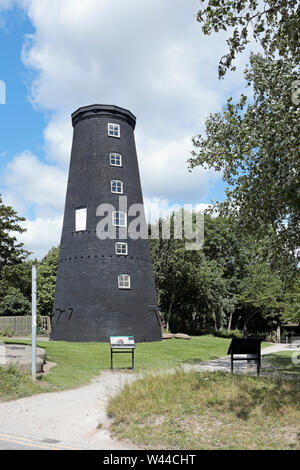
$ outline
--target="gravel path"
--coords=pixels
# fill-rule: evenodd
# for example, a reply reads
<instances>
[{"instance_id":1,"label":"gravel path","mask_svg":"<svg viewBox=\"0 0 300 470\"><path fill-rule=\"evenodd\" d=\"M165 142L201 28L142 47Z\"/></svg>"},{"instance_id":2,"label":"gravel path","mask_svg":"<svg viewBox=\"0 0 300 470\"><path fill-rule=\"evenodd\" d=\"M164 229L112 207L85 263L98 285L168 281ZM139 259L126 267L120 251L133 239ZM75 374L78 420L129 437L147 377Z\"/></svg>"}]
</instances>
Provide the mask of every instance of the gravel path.
<instances>
[{"instance_id":1,"label":"gravel path","mask_svg":"<svg viewBox=\"0 0 300 470\"><path fill-rule=\"evenodd\" d=\"M225 371L229 372L231 369L231 361L230 356L224 357L208 361L205 361L200 364L195 365L187 364L183 366L185 370L212 371ZM300 350L296 345L289 344L283 343L272 345L261 350L261 354L262 356L282 351L291 351ZM234 372L247 374L252 375L256 375L256 364L247 363L247 361L235 361L234 364ZM264 375L264 362L262 357L262 362L261 375Z\"/></svg>"},{"instance_id":2,"label":"gravel path","mask_svg":"<svg viewBox=\"0 0 300 470\"><path fill-rule=\"evenodd\" d=\"M140 375L115 371L105 371L88 385L68 391L49 393L24 398L9 402L0 403L0 433L21 436L43 443L54 441L58 443L67 443L75 447L83 448L113 450L118 449L129 449L133 447L112 439L108 430L109 420L106 415L106 408L108 399L119 391L125 384L137 379ZM185 370L191 369L212 371L217 370L230 370L230 358L226 357L196 365L184 365ZM288 344L277 344L261 350L263 355L285 350L291 350ZM235 364L235 370L246 371L251 373L251 369L244 362ZM103 425L101 429L96 429L99 424Z\"/></svg>"},{"instance_id":3,"label":"gravel path","mask_svg":"<svg viewBox=\"0 0 300 470\"><path fill-rule=\"evenodd\" d=\"M0 433L27 437L40 442L49 442L53 440L60 443L64 442L76 447L99 449L128 449L132 448L110 438L107 428L109 421L106 415L106 408L107 400L116 393L127 383L137 378L137 374L114 372L104 372L87 385L73 390L43 394L19 399L14 401L0 403ZM104 426L100 429L96 428L100 424Z\"/></svg>"}]
</instances>

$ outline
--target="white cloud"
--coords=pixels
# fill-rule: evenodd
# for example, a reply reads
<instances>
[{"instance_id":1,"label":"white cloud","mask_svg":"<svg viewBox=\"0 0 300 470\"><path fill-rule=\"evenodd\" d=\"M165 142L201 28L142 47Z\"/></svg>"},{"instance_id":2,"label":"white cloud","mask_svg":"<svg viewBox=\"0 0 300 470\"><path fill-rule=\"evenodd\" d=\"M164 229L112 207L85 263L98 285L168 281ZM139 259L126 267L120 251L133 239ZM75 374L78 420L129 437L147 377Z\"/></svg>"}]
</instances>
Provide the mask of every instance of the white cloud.
<instances>
[{"instance_id":1,"label":"white cloud","mask_svg":"<svg viewBox=\"0 0 300 470\"><path fill-rule=\"evenodd\" d=\"M28 207L33 214L28 229L28 240L33 244L36 227L41 225L41 220L48 220L48 230L58 230L57 219L62 213L66 187L66 172L70 156L72 133L70 114L80 106L96 103L114 104L131 110L137 117L136 137L145 202L150 206L157 203L165 213L178 203L202 204L208 192L218 180L218 176L212 172L198 168L189 174L186 163L192 148L191 137L203 130L205 118L211 113L220 109L228 92L239 92L242 68L221 82L217 79L217 63L226 50L224 32L210 37L204 36L195 16L200 6L198 0L183 1L179 0L116 0L112 2L108 0L16 0L26 11L34 27L34 34L27 36L22 53L22 60L28 69L35 72L30 91L31 100L34 106L46 111L49 118L44 134L46 164L28 152L19 155L9 164L6 179L6 197L24 212ZM48 233L50 247L55 234ZM0 5L10 5L9 1L0 0ZM240 57L240 66L246 59ZM46 245L47 231L43 237ZM43 248L37 245L40 253Z\"/></svg>"},{"instance_id":2,"label":"white cloud","mask_svg":"<svg viewBox=\"0 0 300 470\"><path fill-rule=\"evenodd\" d=\"M14 0L0 0L0 29L1 29L6 27L5 14L6 12L12 8L14 4Z\"/></svg>"},{"instance_id":3,"label":"white cloud","mask_svg":"<svg viewBox=\"0 0 300 470\"><path fill-rule=\"evenodd\" d=\"M204 211L210 207L210 204L205 203L195 204L197 205L188 204L184 205L173 203L165 199L160 199L155 197L153 198L145 198L144 203L146 219L148 223L153 223L157 222L159 218L164 218L174 212L176 212L184 206L184 210L204 213Z\"/></svg>"},{"instance_id":4,"label":"white cloud","mask_svg":"<svg viewBox=\"0 0 300 470\"><path fill-rule=\"evenodd\" d=\"M159 218L163 218L177 211L181 206L175 203L175 204L165 199L161 199L156 197L152 198L147 198L147 196L144 200L145 215L148 223L155 223Z\"/></svg>"},{"instance_id":5,"label":"white cloud","mask_svg":"<svg viewBox=\"0 0 300 470\"><path fill-rule=\"evenodd\" d=\"M40 259L45 256L51 247L59 245L62 226L62 217L46 218L37 217L35 220L27 220L22 226L28 230L18 236L18 241L23 242L27 250L34 252L31 256Z\"/></svg>"},{"instance_id":6,"label":"white cloud","mask_svg":"<svg viewBox=\"0 0 300 470\"><path fill-rule=\"evenodd\" d=\"M190 157L192 146L190 138L186 137L179 140L171 140L167 142L156 141L153 139L148 142L144 141L145 148L143 153L140 157L140 170L144 194L150 197L157 197L175 202L186 203L200 203L204 198L211 186L216 183L218 177L214 171L207 170L197 167L192 173L188 172L186 160Z\"/></svg>"},{"instance_id":7,"label":"white cloud","mask_svg":"<svg viewBox=\"0 0 300 470\"><path fill-rule=\"evenodd\" d=\"M3 178L3 183L5 188L3 192L6 203L12 205L22 213L26 215L26 207L34 208L36 216L55 216L62 211L65 197L66 179L66 173L55 166L48 165L42 162L34 155L30 151L26 151L21 154L14 157L12 161L8 163L6 172Z\"/></svg>"},{"instance_id":8,"label":"white cloud","mask_svg":"<svg viewBox=\"0 0 300 470\"><path fill-rule=\"evenodd\" d=\"M0 11L2 11L12 8L14 4L14 0L0 0Z\"/></svg>"},{"instance_id":9,"label":"white cloud","mask_svg":"<svg viewBox=\"0 0 300 470\"><path fill-rule=\"evenodd\" d=\"M73 129L71 123L71 119L69 115L63 113L59 113L54 115L47 126L44 131L45 149L48 159L54 162L58 163L58 165L62 167L67 168L69 163L71 148L72 136Z\"/></svg>"}]
</instances>

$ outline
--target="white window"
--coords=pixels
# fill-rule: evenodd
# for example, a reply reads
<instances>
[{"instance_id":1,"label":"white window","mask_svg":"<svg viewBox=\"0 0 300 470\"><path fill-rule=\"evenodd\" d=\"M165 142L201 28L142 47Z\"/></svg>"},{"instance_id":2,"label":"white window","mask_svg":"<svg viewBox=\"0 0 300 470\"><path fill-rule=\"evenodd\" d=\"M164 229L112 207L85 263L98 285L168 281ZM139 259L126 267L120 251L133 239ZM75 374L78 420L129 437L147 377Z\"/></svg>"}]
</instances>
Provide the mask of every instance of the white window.
<instances>
[{"instance_id":1,"label":"white window","mask_svg":"<svg viewBox=\"0 0 300 470\"><path fill-rule=\"evenodd\" d=\"M87 211L87 208L80 208L75 210L75 231L82 231L86 230Z\"/></svg>"},{"instance_id":2,"label":"white window","mask_svg":"<svg viewBox=\"0 0 300 470\"><path fill-rule=\"evenodd\" d=\"M113 211L112 216L113 225L116 226L122 227L126 227L127 225L127 215L125 212L119 211Z\"/></svg>"},{"instance_id":3,"label":"white window","mask_svg":"<svg viewBox=\"0 0 300 470\"><path fill-rule=\"evenodd\" d=\"M118 255L127 255L128 253L128 247L127 243L121 242L117 242L115 245L115 253Z\"/></svg>"},{"instance_id":4,"label":"white window","mask_svg":"<svg viewBox=\"0 0 300 470\"><path fill-rule=\"evenodd\" d=\"M130 289L130 276L127 274L119 274L118 277L118 287L121 289Z\"/></svg>"},{"instance_id":5,"label":"white window","mask_svg":"<svg viewBox=\"0 0 300 470\"><path fill-rule=\"evenodd\" d=\"M117 166L121 167L122 165L122 159L121 154L117 153L110 153L110 165L113 166Z\"/></svg>"},{"instance_id":6,"label":"white window","mask_svg":"<svg viewBox=\"0 0 300 470\"><path fill-rule=\"evenodd\" d=\"M113 193L117 193L122 194L123 192L123 182L119 180L112 180L111 183L111 192Z\"/></svg>"},{"instance_id":7,"label":"white window","mask_svg":"<svg viewBox=\"0 0 300 470\"><path fill-rule=\"evenodd\" d=\"M116 137L120 137L120 125L111 123L108 123L108 135L111 136Z\"/></svg>"}]
</instances>

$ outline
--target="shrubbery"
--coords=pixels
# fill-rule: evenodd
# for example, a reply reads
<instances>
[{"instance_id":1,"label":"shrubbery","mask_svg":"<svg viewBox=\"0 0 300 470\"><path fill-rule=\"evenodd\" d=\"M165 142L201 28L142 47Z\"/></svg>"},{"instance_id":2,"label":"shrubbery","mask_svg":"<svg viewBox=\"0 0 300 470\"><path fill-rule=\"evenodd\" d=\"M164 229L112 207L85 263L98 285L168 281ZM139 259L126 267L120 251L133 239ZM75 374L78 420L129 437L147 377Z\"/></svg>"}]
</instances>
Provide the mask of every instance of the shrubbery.
<instances>
[{"instance_id":1,"label":"shrubbery","mask_svg":"<svg viewBox=\"0 0 300 470\"><path fill-rule=\"evenodd\" d=\"M217 337L226 338L242 338L244 337L243 332L237 329L228 331L229 330L221 329L220 330L212 331L212 334Z\"/></svg>"},{"instance_id":2,"label":"shrubbery","mask_svg":"<svg viewBox=\"0 0 300 470\"><path fill-rule=\"evenodd\" d=\"M23 315L29 315L31 310L31 305L30 301L26 298L18 288L12 287L10 286L7 290L6 294L0 302L0 316Z\"/></svg>"},{"instance_id":3,"label":"shrubbery","mask_svg":"<svg viewBox=\"0 0 300 470\"><path fill-rule=\"evenodd\" d=\"M3 328L5 329L0 329L0 336L10 337L15 336L16 336L16 334L12 329L8 328Z\"/></svg>"}]
</instances>

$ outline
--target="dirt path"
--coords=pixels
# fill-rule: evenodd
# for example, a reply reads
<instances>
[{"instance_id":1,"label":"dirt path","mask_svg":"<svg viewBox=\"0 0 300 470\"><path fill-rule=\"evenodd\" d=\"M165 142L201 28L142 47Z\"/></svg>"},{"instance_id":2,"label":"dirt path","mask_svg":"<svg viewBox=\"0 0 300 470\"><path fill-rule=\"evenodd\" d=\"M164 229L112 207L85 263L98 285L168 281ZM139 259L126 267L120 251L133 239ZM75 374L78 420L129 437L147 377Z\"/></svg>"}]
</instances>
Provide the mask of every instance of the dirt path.
<instances>
[{"instance_id":1,"label":"dirt path","mask_svg":"<svg viewBox=\"0 0 300 470\"><path fill-rule=\"evenodd\" d=\"M0 403L0 433L26 437L42 443L54 441L61 443L67 443L73 446L97 449L127 449L131 447L112 439L107 429L109 421L106 415L106 408L107 400L116 393L126 384L138 377L138 375L116 372L103 372L100 376L92 380L92 383L82 387L68 391L49 393L23 398L13 401ZM102 429L97 429L98 424L102 424Z\"/></svg>"}]
</instances>

